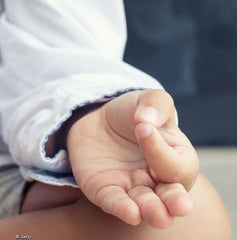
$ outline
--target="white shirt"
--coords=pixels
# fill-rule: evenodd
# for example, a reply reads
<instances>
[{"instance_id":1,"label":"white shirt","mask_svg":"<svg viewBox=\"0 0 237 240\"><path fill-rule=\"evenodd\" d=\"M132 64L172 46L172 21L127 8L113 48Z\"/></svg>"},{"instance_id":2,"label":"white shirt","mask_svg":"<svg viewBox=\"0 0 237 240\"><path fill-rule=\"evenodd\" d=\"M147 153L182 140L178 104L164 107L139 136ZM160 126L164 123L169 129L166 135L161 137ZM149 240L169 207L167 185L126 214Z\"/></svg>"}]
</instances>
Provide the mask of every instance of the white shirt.
<instances>
[{"instance_id":1,"label":"white shirt","mask_svg":"<svg viewBox=\"0 0 237 240\"><path fill-rule=\"evenodd\" d=\"M126 26L123 2L118 0L6 0L0 1L5 7L0 20L0 39L1 55L0 78L0 135L8 146L13 159L20 167L22 173L26 180L36 180L61 185L71 185L75 184L71 174L71 168L66 151L61 150L52 158L46 157L45 146L49 135L58 130L64 121L70 117L72 110L83 105L101 100L106 96L112 96L119 91L126 91L131 88L162 88L158 82L144 73L128 65L122 60L126 41Z\"/></svg>"}]
</instances>

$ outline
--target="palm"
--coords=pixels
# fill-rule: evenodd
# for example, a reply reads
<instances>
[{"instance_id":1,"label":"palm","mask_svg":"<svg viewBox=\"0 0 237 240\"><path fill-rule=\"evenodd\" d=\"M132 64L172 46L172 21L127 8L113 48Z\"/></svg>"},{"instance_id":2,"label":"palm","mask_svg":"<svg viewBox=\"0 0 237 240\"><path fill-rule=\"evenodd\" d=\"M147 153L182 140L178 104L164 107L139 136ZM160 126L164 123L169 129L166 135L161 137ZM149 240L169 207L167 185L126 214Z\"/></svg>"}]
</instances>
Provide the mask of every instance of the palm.
<instances>
[{"instance_id":1,"label":"palm","mask_svg":"<svg viewBox=\"0 0 237 240\"><path fill-rule=\"evenodd\" d=\"M75 177L81 189L90 201L102 208L104 211L114 215L126 222L136 224L141 220L141 211L142 213L142 218L149 222L152 226L165 227L170 224L172 217L167 208L167 206L173 215L184 215L186 213L173 210L171 205L165 205L158 196L160 191L163 194L165 187L171 188L173 184L160 184L157 176L150 171L150 167L144 157L144 155L140 148L135 136L134 131L135 126L131 116L133 116L135 110L133 104L127 105L126 109L127 113L122 118L118 111L113 112L114 106L113 100L108 106L95 111L87 115L75 124L76 131L79 133L74 140L78 146L77 150L69 151ZM151 213L156 212L155 219L151 219ZM179 145L178 150L183 149ZM182 185L174 186L180 188ZM171 136L167 136L167 141Z\"/></svg>"}]
</instances>

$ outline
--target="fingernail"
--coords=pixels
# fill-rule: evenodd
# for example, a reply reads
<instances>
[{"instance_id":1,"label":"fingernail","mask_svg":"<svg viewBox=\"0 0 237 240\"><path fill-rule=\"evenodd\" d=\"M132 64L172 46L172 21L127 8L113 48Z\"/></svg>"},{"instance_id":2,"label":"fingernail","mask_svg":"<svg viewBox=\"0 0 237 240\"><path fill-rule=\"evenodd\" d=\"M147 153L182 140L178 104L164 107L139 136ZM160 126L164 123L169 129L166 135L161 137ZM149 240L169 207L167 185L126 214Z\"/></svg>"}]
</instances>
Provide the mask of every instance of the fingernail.
<instances>
[{"instance_id":1,"label":"fingernail","mask_svg":"<svg viewBox=\"0 0 237 240\"><path fill-rule=\"evenodd\" d=\"M136 127L136 133L137 137L142 138L148 137L152 132L153 131L153 127L150 124L146 123L140 123L142 124L138 124Z\"/></svg>"},{"instance_id":2,"label":"fingernail","mask_svg":"<svg viewBox=\"0 0 237 240\"><path fill-rule=\"evenodd\" d=\"M139 117L142 121L149 122L153 124L156 124L158 120L159 116L159 112L153 107L147 106L148 107L144 107L137 113Z\"/></svg>"}]
</instances>

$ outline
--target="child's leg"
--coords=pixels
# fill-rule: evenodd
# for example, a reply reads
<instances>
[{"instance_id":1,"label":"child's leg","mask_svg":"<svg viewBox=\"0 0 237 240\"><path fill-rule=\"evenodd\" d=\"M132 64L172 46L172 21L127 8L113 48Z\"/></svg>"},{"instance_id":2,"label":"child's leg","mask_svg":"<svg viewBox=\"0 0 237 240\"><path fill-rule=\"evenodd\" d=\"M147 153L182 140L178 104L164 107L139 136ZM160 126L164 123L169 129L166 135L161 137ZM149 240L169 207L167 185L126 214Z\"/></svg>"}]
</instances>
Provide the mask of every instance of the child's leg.
<instances>
[{"instance_id":1,"label":"child's leg","mask_svg":"<svg viewBox=\"0 0 237 240\"><path fill-rule=\"evenodd\" d=\"M36 211L53 208L72 204L77 202L83 195L80 189L71 187L62 187L44 184L39 182L35 182L29 189L26 195L25 194L25 198L21 207L21 213L26 213Z\"/></svg>"},{"instance_id":2,"label":"child's leg","mask_svg":"<svg viewBox=\"0 0 237 240\"><path fill-rule=\"evenodd\" d=\"M139 226L133 227L126 224L114 217L106 214L96 207L83 197L79 198L78 202L64 206L20 215L0 221L0 235L2 240L15 239L16 234L31 235L33 240L42 239L65 239L76 240L81 239L92 240L96 239L101 240L111 239L116 240L145 240L208 240L212 239L219 240L230 240L230 227L228 217L224 206L219 196L211 185L203 176L199 176L196 183L190 193L194 203L194 208L191 214L182 218L177 218L171 227L164 230L154 229L142 222ZM65 199L66 204L74 201L79 196L73 191L69 190L71 197ZM60 191L54 195L55 200L62 196ZM28 202L31 198L31 194L35 193L32 188L28 195ZM44 192L39 192L38 196L46 196Z\"/></svg>"}]
</instances>

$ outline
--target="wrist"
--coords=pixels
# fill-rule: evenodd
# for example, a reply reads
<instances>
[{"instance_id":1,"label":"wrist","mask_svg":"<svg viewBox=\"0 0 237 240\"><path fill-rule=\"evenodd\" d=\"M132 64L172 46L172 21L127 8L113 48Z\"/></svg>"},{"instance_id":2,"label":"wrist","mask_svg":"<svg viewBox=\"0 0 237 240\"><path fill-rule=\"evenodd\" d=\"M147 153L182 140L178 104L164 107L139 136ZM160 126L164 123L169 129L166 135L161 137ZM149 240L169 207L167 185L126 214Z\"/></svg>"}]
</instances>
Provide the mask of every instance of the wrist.
<instances>
[{"instance_id":1,"label":"wrist","mask_svg":"<svg viewBox=\"0 0 237 240\"><path fill-rule=\"evenodd\" d=\"M103 106L107 101L103 102L98 102L91 104L89 104L74 110L72 113L72 115L62 126L62 128L60 132L59 133L58 139L62 140L57 143L59 144L58 147L60 149L67 149L67 140L68 134L73 125L77 122L83 117L93 111Z\"/></svg>"},{"instance_id":2,"label":"wrist","mask_svg":"<svg viewBox=\"0 0 237 240\"><path fill-rule=\"evenodd\" d=\"M86 105L82 107L76 108L78 109L73 110L71 117L64 122L59 130L49 136L48 135L48 140L46 144L45 145L46 156L48 157L52 157L60 150L67 150L67 139L68 133L72 126L83 117L89 113L99 108L104 105L107 101L103 101L105 102L99 102Z\"/></svg>"}]
</instances>

